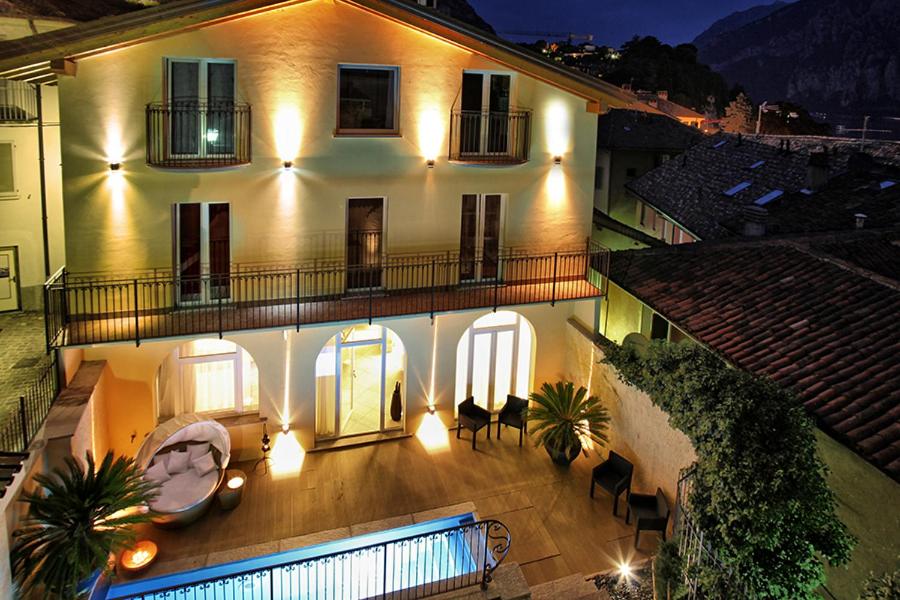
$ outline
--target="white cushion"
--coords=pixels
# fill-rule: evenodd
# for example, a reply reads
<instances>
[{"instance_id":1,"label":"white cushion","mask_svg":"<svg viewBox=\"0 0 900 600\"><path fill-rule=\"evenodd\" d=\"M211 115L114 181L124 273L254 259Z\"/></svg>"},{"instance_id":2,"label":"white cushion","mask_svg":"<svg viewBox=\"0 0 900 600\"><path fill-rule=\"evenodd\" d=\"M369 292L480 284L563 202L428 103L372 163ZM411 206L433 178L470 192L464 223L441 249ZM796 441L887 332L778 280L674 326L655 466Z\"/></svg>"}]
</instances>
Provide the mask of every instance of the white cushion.
<instances>
[{"instance_id":1,"label":"white cushion","mask_svg":"<svg viewBox=\"0 0 900 600\"><path fill-rule=\"evenodd\" d=\"M200 477L194 469L189 469L185 472L176 474L162 484L158 495L150 504L151 509L160 513L170 513L185 509L206 498L215 491L219 480L218 470L212 471Z\"/></svg>"},{"instance_id":2,"label":"white cushion","mask_svg":"<svg viewBox=\"0 0 900 600\"><path fill-rule=\"evenodd\" d=\"M187 447L187 451L190 457L190 460L193 461L201 457L206 454L210 451L210 443L202 443L200 444L192 444Z\"/></svg>"},{"instance_id":3,"label":"white cushion","mask_svg":"<svg viewBox=\"0 0 900 600\"><path fill-rule=\"evenodd\" d=\"M144 475L144 479L160 484L170 479L170 476L166 469L165 461L160 461L154 463L151 467L146 470Z\"/></svg>"},{"instance_id":4,"label":"white cushion","mask_svg":"<svg viewBox=\"0 0 900 600\"><path fill-rule=\"evenodd\" d=\"M170 476L187 471L190 467L189 463L190 457L187 452L178 452L174 451L168 453L166 463L166 469Z\"/></svg>"},{"instance_id":5,"label":"white cushion","mask_svg":"<svg viewBox=\"0 0 900 600\"><path fill-rule=\"evenodd\" d=\"M207 453L191 461L194 469L197 473L201 477L212 471L216 470L217 466L211 452L207 452Z\"/></svg>"}]
</instances>

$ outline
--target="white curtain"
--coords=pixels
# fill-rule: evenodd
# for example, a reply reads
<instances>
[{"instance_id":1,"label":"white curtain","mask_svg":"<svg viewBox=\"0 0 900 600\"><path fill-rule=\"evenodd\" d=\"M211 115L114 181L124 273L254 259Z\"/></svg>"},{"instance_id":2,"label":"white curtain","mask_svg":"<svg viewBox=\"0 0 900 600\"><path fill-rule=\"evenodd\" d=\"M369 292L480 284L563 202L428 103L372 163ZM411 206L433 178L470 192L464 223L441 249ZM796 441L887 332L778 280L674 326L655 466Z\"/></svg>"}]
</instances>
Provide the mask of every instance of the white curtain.
<instances>
[{"instance_id":1,"label":"white curtain","mask_svg":"<svg viewBox=\"0 0 900 600\"><path fill-rule=\"evenodd\" d=\"M158 421L162 422L185 412L183 403L180 367L175 353L173 352L164 360L159 369L157 378L158 402Z\"/></svg>"}]
</instances>

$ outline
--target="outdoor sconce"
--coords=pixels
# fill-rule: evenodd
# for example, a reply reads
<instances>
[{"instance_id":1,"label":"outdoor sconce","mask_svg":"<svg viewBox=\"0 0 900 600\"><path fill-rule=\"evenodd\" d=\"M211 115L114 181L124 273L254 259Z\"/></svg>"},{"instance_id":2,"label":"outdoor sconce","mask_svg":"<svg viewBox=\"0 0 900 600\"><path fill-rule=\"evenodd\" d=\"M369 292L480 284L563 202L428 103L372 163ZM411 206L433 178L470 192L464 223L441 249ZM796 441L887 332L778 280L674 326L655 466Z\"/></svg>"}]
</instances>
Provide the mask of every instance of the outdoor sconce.
<instances>
[{"instance_id":1,"label":"outdoor sconce","mask_svg":"<svg viewBox=\"0 0 900 600\"><path fill-rule=\"evenodd\" d=\"M281 430L283 434L287 434L290 430L290 428L289 423L286 422L282 424Z\"/></svg>"},{"instance_id":2,"label":"outdoor sconce","mask_svg":"<svg viewBox=\"0 0 900 600\"><path fill-rule=\"evenodd\" d=\"M285 170L290 169L291 169L293 164L292 161L288 160L285 160L283 163L283 167Z\"/></svg>"},{"instance_id":3,"label":"outdoor sconce","mask_svg":"<svg viewBox=\"0 0 900 600\"><path fill-rule=\"evenodd\" d=\"M429 169L433 169L435 165L435 160L433 159L428 159L426 162L427 168Z\"/></svg>"},{"instance_id":4,"label":"outdoor sconce","mask_svg":"<svg viewBox=\"0 0 900 600\"><path fill-rule=\"evenodd\" d=\"M558 155L556 156L554 156L553 161L555 165L561 165L562 160L562 156Z\"/></svg>"},{"instance_id":5,"label":"outdoor sconce","mask_svg":"<svg viewBox=\"0 0 900 600\"><path fill-rule=\"evenodd\" d=\"M436 413L436 409L435 405L431 404L430 403L427 407L428 412L430 415L434 415Z\"/></svg>"},{"instance_id":6,"label":"outdoor sconce","mask_svg":"<svg viewBox=\"0 0 900 600\"><path fill-rule=\"evenodd\" d=\"M109 170L114 171L116 171L120 170L121 166L121 162L113 162L109 163Z\"/></svg>"}]
</instances>

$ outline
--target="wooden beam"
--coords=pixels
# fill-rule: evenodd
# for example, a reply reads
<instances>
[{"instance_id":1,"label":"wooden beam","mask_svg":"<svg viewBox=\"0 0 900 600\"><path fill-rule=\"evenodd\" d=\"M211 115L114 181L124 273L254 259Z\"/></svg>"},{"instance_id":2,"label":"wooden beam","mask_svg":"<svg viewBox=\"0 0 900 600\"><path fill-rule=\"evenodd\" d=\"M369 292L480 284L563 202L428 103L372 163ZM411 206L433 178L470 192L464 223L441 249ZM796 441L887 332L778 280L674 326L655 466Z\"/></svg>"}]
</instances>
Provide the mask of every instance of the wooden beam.
<instances>
[{"instance_id":1,"label":"wooden beam","mask_svg":"<svg viewBox=\"0 0 900 600\"><path fill-rule=\"evenodd\" d=\"M58 75L75 76L77 71L77 66L76 61L65 58L50 59L50 71Z\"/></svg>"}]
</instances>

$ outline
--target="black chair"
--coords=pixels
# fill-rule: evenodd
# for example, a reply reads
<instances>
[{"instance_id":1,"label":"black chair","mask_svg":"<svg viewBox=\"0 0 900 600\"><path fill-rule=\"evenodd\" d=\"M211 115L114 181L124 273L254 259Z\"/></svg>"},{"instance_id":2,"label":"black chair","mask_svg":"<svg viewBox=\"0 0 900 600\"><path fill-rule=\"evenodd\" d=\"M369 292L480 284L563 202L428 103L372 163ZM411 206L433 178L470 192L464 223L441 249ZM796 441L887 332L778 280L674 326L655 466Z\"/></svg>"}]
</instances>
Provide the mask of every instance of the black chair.
<instances>
[{"instance_id":1,"label":"black chair","mask_svg":"<svg viewBox=\"0 0 900 600\"><path fill-rule=\"evenodd\" d=\"M597 485L614 496L613 515L617 515L619 497L624 491L630 493L634 465L626 459L611 450L608 459L593 469L590 495L593 499L595 486Z\"/></svg>"},{"instance_id":2,"label":"black chair","mask_svg":"<svg viewBox=\"0 0 900 600\"><path fill-rule=\"evenodd\" d=\"M630 493L627 500L628 510L626 517L626 525L629 521L632 512L636 517L635 549L639 543L639 536L641 531L660 531L664 542L666 538L666 532L670 511L668 501L660 488L658 488L655 495Z\"/></svg>"},{"instance_id":3,"label":"black chair","mask_svg":"<svg viewBox=\"0 0 900 600\"><path fill-rule=\"evenodd\" d=\"M487 426L487 438L490 439L490 431L491 413L485 409L475 404L473 397L469 397L458 406L458 418L457 437L459 440L461 430L463 427L473 432L472 445L472 450L476 449L476 444L477 432L481 429Z\"/></svg>"},{"instance_id":4,"label":"black chair","mask_svg":"<svg viewBox=\"0 0 900 600\"><path fill-rule=\"evenodd\" d=\"M508 395L506 403L498 415L497 430L497 439L499 440L501 436L501 426L504 425L513 427L519 430L519 446L522 446L523 440L523 433L527 433L527 419L524 412L528 407L528 401L512 395Z\"/></svg>"}]
</instances>

